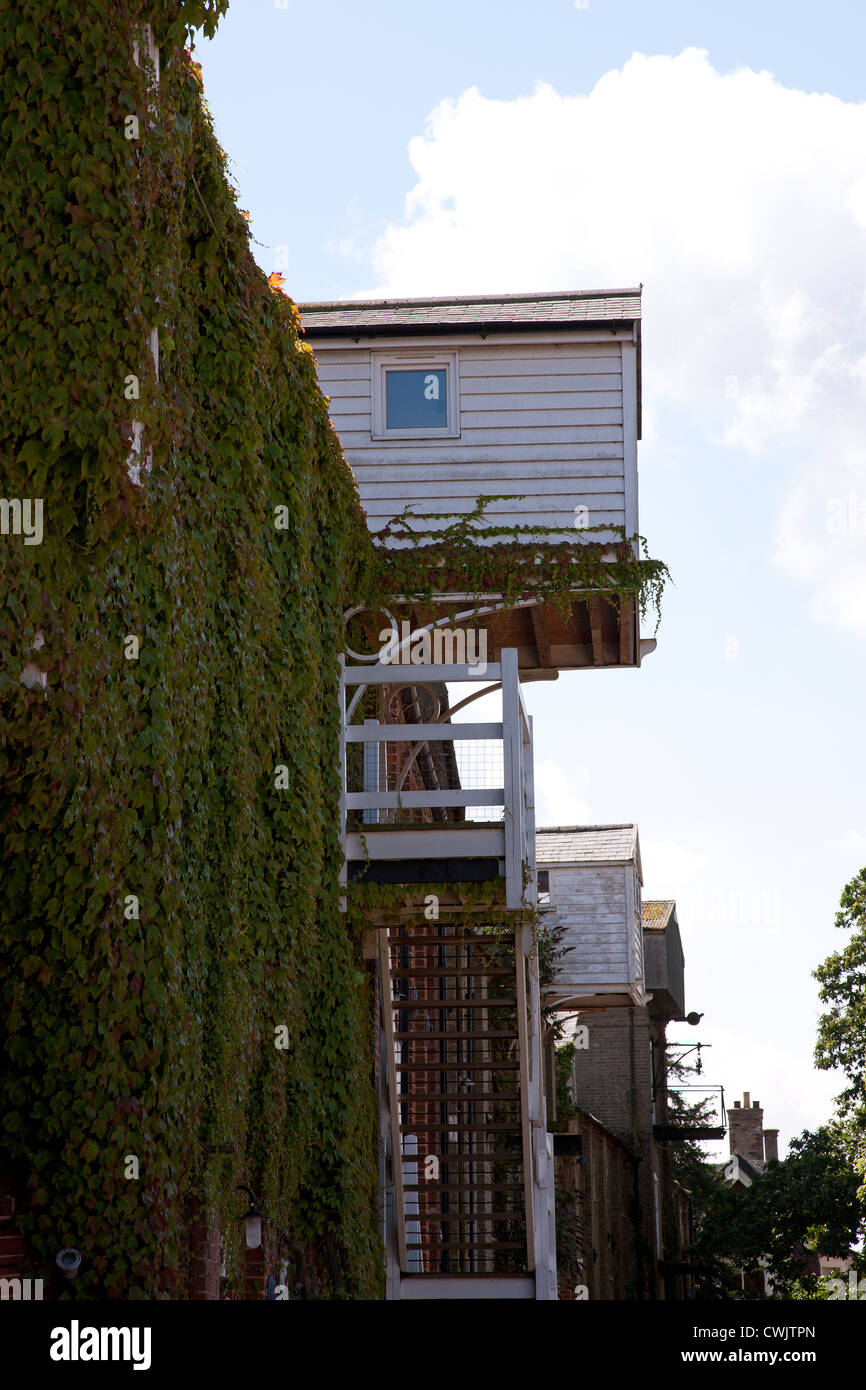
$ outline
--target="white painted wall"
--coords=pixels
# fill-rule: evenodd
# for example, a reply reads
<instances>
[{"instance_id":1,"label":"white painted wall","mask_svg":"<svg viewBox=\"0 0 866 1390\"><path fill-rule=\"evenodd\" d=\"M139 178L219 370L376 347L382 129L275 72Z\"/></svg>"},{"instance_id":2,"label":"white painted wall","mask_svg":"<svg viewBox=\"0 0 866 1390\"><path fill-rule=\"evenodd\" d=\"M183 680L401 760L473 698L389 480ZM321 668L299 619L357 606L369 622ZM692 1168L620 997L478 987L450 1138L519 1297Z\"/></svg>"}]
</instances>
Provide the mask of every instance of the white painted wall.
<instances>
[{"instance_id":1,"label":"white painted wall","mask_svg":"<svg viewBox=\"0 0 866 1390\"><path fill-rule=\"evenodd\" d=\"M548 866L554 906L549 916L566 929L560 945L569 953L562 956L553 991L561 998L595 992L643 995L643 943L640 913L641 902L639 878L634 863L612 865Z\"/></svg>"},{"instance_id":2,"label":"white painted wall","mask_svg":"<svg viewBox=\"0 0 866 1390\"><path fill-rule=\"evenodd\" d=\"M630 534L637 525L636 419L634 345L625 333L554 334L411 338L353 342L349 339L313 342L322 389L329 397L331 418L356 477L371 530L375 532L410 502L417 513L470 510L479 494L505 494L509 500L489 504L488 515L516 523L574 527L576 505L588 508L587 525L627 525ZM415 356L426 346L432 352L457 351L461 432L457 438L380 440L372 437L373 354L403 350Z\"/></svg>"}]
</instances>

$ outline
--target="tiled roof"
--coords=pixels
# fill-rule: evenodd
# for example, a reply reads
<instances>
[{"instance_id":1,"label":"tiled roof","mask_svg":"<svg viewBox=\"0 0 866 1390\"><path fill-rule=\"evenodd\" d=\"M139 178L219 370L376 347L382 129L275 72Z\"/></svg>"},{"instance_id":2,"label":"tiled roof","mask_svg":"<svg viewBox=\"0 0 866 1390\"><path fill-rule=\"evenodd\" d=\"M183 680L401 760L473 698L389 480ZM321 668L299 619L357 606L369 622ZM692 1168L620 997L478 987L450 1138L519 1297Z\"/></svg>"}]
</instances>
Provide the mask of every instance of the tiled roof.
<instances>
[{"instance_id":1,"label":"tiled roof","mask_svg":"<svg viewBox=\"0 0 866 1390\"><path fill-rule=\"evenodd\" d=\"M642 902L642 925L644 929L655 929L662 930L667 926L676 905L674 900L644 900Z\"/></svg>"},{"instance_id":2,"label":"tiled roof","mask_svg":"<svg viewBox=\"0 0 866 1390\"><path fill-rule=\"evenodd\" d=\"M631 322L641 318L641 287L624 289L445 298L320 302L299 305L304 327L311 337L330 332L372 331L390 329L440 331L447 328L545 327L551 325L585 325L590 323Z\"/></svg>"},{"instance_id":3,"label":"tiled roof","mask_svg":"<svg viewBox=\"0 0 866 1390\"><path fill-rule=\"evenodd\" d=\"M759 1167L743 1155L737 1152L733 1152L728 1157L708 1159L711 1166L722 1171L728 1168L733 1158L736 1158L740 1174L732 1179L738 1181L744 1186L741 1174L745 1173L745 1176L753 1181L759 1177L763 1169L763 1165Z\"/></svg>"},{"instance_id":4,"label":"tiled roof","mask_svg":"<svg viewBox=\"0 0 866 1390\"><path fill-rule=\"evenodd\" d=\"M619 863L629 862L636 857L640 866L637 825L633 823L618 825L549 827L536 830L536 860L538 866Z\"/></svg>"}]
</instances>

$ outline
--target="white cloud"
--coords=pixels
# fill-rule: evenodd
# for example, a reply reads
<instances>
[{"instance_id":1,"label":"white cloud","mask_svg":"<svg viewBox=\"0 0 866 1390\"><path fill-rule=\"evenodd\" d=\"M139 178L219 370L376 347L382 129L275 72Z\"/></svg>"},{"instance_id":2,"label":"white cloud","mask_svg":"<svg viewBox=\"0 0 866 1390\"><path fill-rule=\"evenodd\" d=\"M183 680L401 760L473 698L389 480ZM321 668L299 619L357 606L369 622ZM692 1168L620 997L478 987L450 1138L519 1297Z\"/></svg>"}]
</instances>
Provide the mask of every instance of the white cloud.
<instances>
[{"instance_id":1,"label":"white cloud","mask_svg":"<svg viewBox=\"0 0 866 1390\"><path fill-rule=\"evenodd\" d=\"M643 896L648 899L664 899L675 898L703 875L712 862L709 857L672 840L641 840L641 859L644 879Z\"/></svg>"},{"instance_id":2,"label":"white cloud","mask_svg":"<svg viewBox=\"0 0 866 1390\"><path fill-rule=\"evenodd\" d=\"M687 413L691 430L762 459L777 455L787 473L773 555L784 573L813 587L816 617L844 629L866 632L866 544L826 531L827 503L856 487L866 500L866 296L862 275L866 246L866 105L785 88L767 72L715 72L705 52L689 48L675 57L634 55L621 69L607 73L588 95L562 95L546 84L513 101L488 100L475 87L432 111L425 134L409 144L417 181L407 197L405 218L386 229L375 246L376 293L392 295L586 288L646 283L645 394L650 422L659 407Z\"/></svg>"},{"instance_id":3,"label":"white cloud","mask_svg":"<svg viewBox=\"0 0 866 1390\"><path fill-rule=\"evenodd\" d=\"M536 810L536 824L540 827L562 825L592 824L589 805L575 795L575 789L587 785L586 767L576 766L568 770L552 760L545 760L536 766L534 775Z\"/></svg>"}]
</instances>

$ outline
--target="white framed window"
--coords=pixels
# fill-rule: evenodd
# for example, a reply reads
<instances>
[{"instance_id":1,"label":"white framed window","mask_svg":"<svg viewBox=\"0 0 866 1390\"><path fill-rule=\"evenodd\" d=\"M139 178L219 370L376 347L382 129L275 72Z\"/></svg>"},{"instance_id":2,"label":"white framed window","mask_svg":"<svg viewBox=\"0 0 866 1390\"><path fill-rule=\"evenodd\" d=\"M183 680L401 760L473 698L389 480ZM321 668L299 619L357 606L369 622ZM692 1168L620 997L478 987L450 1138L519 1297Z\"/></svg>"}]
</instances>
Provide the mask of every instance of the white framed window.
<instances>
[{"instance_id":1,"label":"white framed window","mask_svg":"<svg viewBox=\"0 0 866 1390\"><path fill-rule=\"evenodd\" d=\"M454 438L460 434L457 352L423 352L412 351L373 353L373 437L378 439L405 438Z\"/></svg>"},{"instance_id":2,"label":"white framed window","mask_svg":"<svg viewBox=\"0 0 866 1390\"><path fill-rule=\"evenodd\" d=\"M555 896L549 870L537 870L537 906L540 911L552 909L555 905Z\"/></svg>"}]
</instances>

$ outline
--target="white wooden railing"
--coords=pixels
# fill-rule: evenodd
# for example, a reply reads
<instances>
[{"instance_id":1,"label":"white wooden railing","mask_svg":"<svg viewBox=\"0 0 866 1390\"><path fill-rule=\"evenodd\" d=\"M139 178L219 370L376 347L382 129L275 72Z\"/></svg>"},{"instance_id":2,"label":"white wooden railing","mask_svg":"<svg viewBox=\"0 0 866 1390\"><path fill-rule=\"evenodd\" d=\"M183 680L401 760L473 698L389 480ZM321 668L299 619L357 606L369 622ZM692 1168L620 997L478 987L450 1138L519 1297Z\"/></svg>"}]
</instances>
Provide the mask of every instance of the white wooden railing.
<instances>
[{"instance_id":1,"label":"white wooden railing","mask_svg":"<svg viewBox=\"0 0 866 1390\"><path fill-rule=\"evenodd\" d=\"M531 719L527 713L518 679L517 650L502 649L500 663L486 663L483 673L487 691L501 689L502 721L478 723L450 722L448 710L435 722L382 724L370 719L359 725L348 722L358 702L358 692L368 686L422 687L432 682L463 683L480 681L476 665L396 665L380 663L369 665L341 665L341 770L343 791L341 809L344 856L355 857L350 851L357 834L348 823L348 813L361 811L365 825L377 824L377 831L366 844L370 858L400 858L397 824L392 825L390 838L381 813L446 807L503 806L501 829L469 822L425 822L423 835L412 835L411 858L431 858L496 854L504 863L507 908L535 901L535 826ZM444 789L382 790L375 775L381 745L474 741L489 740L502 742L502 785ZM348 790L346 748L351 744L365 745L364 791ZM349 688L356 689L352 700L347 699Z\"/></svg>"}]
</instances>

